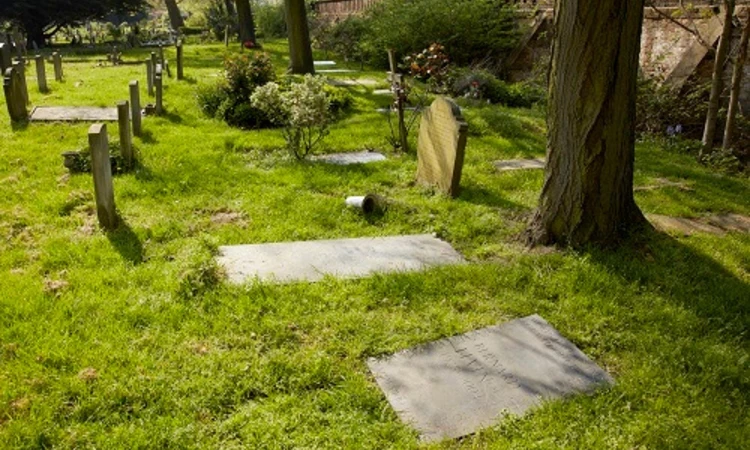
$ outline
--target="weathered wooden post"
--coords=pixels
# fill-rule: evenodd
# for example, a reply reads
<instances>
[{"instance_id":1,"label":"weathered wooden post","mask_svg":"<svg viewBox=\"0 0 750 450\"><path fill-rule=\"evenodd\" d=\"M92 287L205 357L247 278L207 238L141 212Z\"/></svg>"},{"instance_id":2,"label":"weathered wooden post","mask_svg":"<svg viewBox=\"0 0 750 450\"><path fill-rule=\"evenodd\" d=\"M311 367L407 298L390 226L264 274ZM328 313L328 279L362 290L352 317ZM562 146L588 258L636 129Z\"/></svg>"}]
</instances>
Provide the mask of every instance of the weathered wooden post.
<instances>
[{"instance_id":1,"label":"weathered wooden post","mask_svg":"<svg viewBox=\"0 0 750 450\"><path fill-rule=\"evenodd\" d=\"M7 107L11 121L15 122L28 120L28 113L24 96L21 75L17 67L11 66L5 72L3 82L3 86Z\"/></svg>"},{"instance_id":2,"label":"weathered wooden post","mask_svg":"<svg viewBox=\"0 0 750 450\"><path fill-rule=\"evenodd\" d=\"M25 106L26 105L30 105L30 101L27 84L25 72L25 61L23 57L15 58L13 65L16 69L20 75L19 79L21 83L21 88Z\"/></svg>"},{"instance_id":3,"label":"weathered wooden post","mask_svg":"<svg viewBox=\"0 0 750 450\"><path fill-rule=\"evenodd\" d=\"M142 122L140 100L139 85L139 81L131 81L129 85L130 95L130 100L131 112L132 120L133 132L135 136L141 136L142 131L141 128Z\"/></svg>"},{"instance_id":4,"label":"weathered wooden post","mask_svg":"<svg viewBox=\"0 0 750 450\"><path fill-rule=\"evenodd\" d=\"M157 115L161 115L163 112L163 91L162 66L157 63L155 73L155 89L156 93L155 112Z\"/></svg>"},{"instance_id":5,"label":"weathered wooden post","mask_svg":"<svg viewBox=\"0 0 750 450\"><path fill-rule=\"evenodd\" d=\"M128 101L122 101L117 104L119 130L120 146L121 155L123 156L125 167L128 168L132 167L133 161L133 153L130 120L130 107Z\"/></svg>"},{"instance_id":6,"label":"weathered wooden post","mask_svg":"<svg viewBox=\"0 0 750 450\"><path fill-rule=\"evenodd\" d=\"M48 88L46 79L45 62L43 56L37 54L35 57L37 77L39 91L44 93L48 91Z\"/></svg>"},{"instance_id":7,"label":"weathered wooden post","mask_svg":"<svg viewBox=\"0 0 750 450\"><path fill-rule=\"evenodd\" d=\"M147 90L148 96L154 96L154 88L153 83L154 79L153 74L154 68L152 64L152 59L146 59L147 77Z\"/></svg>"},{"instance_id":8,"label":"weathered wooden post","mask_svg":"<svg viewBox=\"0 0 750 450\"><path fill-rule=\"evenodd\" d=\"M55 75L55 80L60 83L63 79L62 57L58 52L54 52L52 56L53 56L54 71Z\"/></svg>"},{"instance_id":9,"label":"weathered wooden post","mask_svg":"<svg viewBox=\"0 0 750 450\"><path fill-rule=\"evenodd\" d=\"M94 124L89 129L88 136L92 162L92 170L94 183L97 212L99 223L105 230L114 230L117 226L118 219L116 213L110 157L106 125L104 124Z\"/></svg>"},{"instance_id":10,"label":"weathered wooden post","mask_svg":"<svg viewBox=\"0 0 750 450\"><path fill-rule=\"evenodd\" d=\"M181 81L184 77L183 64L183 45L181 40L178 40L176 48L177 70L177 79Z\"/></svg>"}]
</instances>

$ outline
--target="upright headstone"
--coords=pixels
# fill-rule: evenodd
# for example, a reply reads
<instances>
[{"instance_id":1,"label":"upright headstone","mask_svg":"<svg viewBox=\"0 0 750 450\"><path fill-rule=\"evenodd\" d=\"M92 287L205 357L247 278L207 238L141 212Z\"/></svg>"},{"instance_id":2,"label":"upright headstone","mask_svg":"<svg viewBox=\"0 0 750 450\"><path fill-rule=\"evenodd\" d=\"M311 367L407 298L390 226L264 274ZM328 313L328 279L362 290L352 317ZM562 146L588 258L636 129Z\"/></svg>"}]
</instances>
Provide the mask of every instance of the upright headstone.
<instances>
[{"instance_id":1,"label":"upright headstone","mask_svg":"<svg viewBox=\"0 0 750 450\"><path fill-rule=\"evenodd\" d=\"M3 81L3 86L7 107L11 121L15 122L27 120L28 116L28 112L26 106L26 102L23 93L23 87L20 70L17 67L13 66L6 69Z\"/></svg>"},{"instance_id":2,"label":"upright headstone","mask_svg":"<svg viewBox=\"0 0 750 450\"><path fill-rule=\"evenodd\" d=\"M140 98L139 85L138 81L131 81L129 85L130 97L131 112L132 120L133 132L135 136L141 136L141 126L142 122L140 102Z\"/></svg>"},{"instance_id":3,"label":"upright headstone","mask_svg":"<svg viewBox=\"0 0 750 450\"><path fill-rule=\"evenodd\" d=\"M97 212L99 223L105 230L114 230L117 226L117 217L115 205L109 148L106 125L104 124L95 124L90 127L88 134L89 145L91 154Z\"/></svg>"},{"instance_id":4,"label":"upright headstone","mask_svg":"<svg viewBox=\"0 0 750 450\"><path fill-rule=\"evenodd\" d=\"M184 77L183 64L183 46L182 41L178 41L176 48L177 70L177 79L181 81Z\"/></svg>"},{"instance_id":5,"label":"upright headstone","mask_svg":"<svg viewBox=\"0 0 750 450\"><path fill-rule=\"evenodd\" d=\"M63 79L63 75L62 58L58 52L54 52L52 56L53 56L53 64L54 66L55 80L60 83Z\"/></svg>"},{"instance_id":6,"label":"upright headstone","mask_svg":"<svg viewBox=\"0 0 750 450\"><path fill-rule=\"evenodd\" d=\"M155 83L154 81L155 89L155 94L156 98L155 105L155 112L157 115L161 115L163 111L163 79L162 66L157 63L155 73Z\"/></svg>"},{"instance_id":7,"label":"upright headstone","mask_svg":"<svg viewBox=\"0 0 750 450\"><path fill-rule=\"evenodd\" d=\"M48 90L45 67L45 62L43 56L37 54L35 57L37 77L38 85L40 92L47 92Z\"/></svg>"},{"instance_id":8,"label":"upright headstone","mask_svg":"<svg viewBox=\"0 0 750 450\"><path fill-rule=\"evenodd\" d=\"M154 96L154 88L153 83L154 79L153 75L154 67L151 59L146 59L147 79L147 90L148 96Z\"/></svg>"},{"instance_id":9,"label":"upright headstone","mask_svg":"<svg viewBox=\"0 0 750 450\"><path fill-rule=\"evenodd\" d=\"M452 100L439 96L423 114L420 126L418 145L418 162L417 181L424 184L437 186L443 192L454 197L458 195L467 138L468 126L462 117L460 109Z\"/></svg>"},{"instance_id":10,"label":"upright headstone","mask_svg":"<svg viewBox=\"0 0 750 450\"><path fill-rule=\"evenodd\" d=\"M133 153L130 120L130 109L129 102L125 101L117 103L119 133L121 154L123 157L124 163L127 168L132 167L133 161Z\"/></svg>"},{"instance_id":11,"label":"upright headstone","mask_svg":"<svg viewBox=\"0 0 750 450\"><path fill-rule=\"evenodd\" d=\"M12 63L11 49L11 45L7 43L0 43L0 67L3 73L9 68L11 67Z\"/></svg>"},{"instance_id":12,"label":"upright headstone","mask_svg":"<svg viewBox=\"0 0 750 450\"><path fill-rule=\"evenodd\" d=\"M17 70L20 75L19 79L20 79L23 98L24 98L24 104L29 106L30 101L27 84L25 70L26 70L24 57L14 59L13 67Z\"/></svg>"}]
</instances>

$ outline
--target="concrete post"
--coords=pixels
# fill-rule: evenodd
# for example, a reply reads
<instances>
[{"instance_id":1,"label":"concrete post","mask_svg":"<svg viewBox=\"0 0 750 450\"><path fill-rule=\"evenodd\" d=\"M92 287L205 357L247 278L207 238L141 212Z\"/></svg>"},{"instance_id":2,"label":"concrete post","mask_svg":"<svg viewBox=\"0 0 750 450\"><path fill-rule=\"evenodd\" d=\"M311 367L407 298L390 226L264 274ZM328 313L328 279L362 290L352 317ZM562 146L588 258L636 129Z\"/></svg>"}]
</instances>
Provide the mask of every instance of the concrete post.
<instances>
[{"instance_id":1,"label":"concrete post","mask_svg":"<svg viewBox=\"0 0 750 450\"><path fill-rule=\"evenodd\" d=\"M155 111L156 115L161 115L163 112L163 88L162 69L161 65L157 64L155 72L155 93L156 97L155 106Z\"/></svg>"},{"instance_id":2,"label":"concrete post","mask_svg":"<svg viewBox=\"0 0 750 450\"><path fill-rule=\"evenodd\" d=\"M101 226L106 230L114 230L117 226L118 220L115 205L111 165L106 125L104 124L93 124L88 131L88 138L92 161L92 172L93 176L98 219Z\"/></svg>"},{"instance_id":3,"label":"concrete post","mask_svg":"<svg viewBox=\"0 0 750 450\"><path fill-rule=\"evenodd\" d=\"M129 85L130 95L130 101L133 131L134 135L140 137L142 133L142 122L140 101L139 82L137 81L131 81Z\"/></svg>"},{"instance_id":4,"label":"concrete post","mask_svg":"<svg viewBox=\"0 0 750 450\"><path fill-rule=\"evenodd\" d=\"M181 41L178 41L176 49L177 69L177 79L181 81L184 77L183 66L183 45Z\"/></svg>"},{"instance_id":5,"label":"concrete post","mask_svg":"<svg viewBox=\"0 0 750 450\"><path fill-rule=\"evenodd\" d=\"M119 132L121 156L123 156L125 167L128 168L132 167L133 161L133 153L130 120L130 107L128 101L122 101L117 104Z\"/></svg>"},{"instance_id":6,"label":"concrete post","mask_svg":"<svg viewBox=\"0 0 750 450\"><path fill-rule=\"evenodd\" d=\"M55 79L57 82L61 82L63 79L62 56L58 52L54 52L52 56L53 56Z\"/></svg>"},{"instance_id":7,"label":"concrete post","mask_svg":"<svg viewBox=\"0 0 750 450\"><path fill-rule=\"evenodd\" d=\"M147 90L148 96L154 96L154 84L153 86L154 77L153 75L154 67L151 59L146 59L147 77Z\"/></svg>"},{"instance_id":8,"label":"concrete post","mask_svg":"<svg viewBox=\"0 0 750 450\"><path fill-rule=\"evenodd\" d=\"M35 57L37 76L39 91L44 93L48 91L48 88L46 79L45 62L43 56L37 54Z\"/></svg>"}]
</instances>

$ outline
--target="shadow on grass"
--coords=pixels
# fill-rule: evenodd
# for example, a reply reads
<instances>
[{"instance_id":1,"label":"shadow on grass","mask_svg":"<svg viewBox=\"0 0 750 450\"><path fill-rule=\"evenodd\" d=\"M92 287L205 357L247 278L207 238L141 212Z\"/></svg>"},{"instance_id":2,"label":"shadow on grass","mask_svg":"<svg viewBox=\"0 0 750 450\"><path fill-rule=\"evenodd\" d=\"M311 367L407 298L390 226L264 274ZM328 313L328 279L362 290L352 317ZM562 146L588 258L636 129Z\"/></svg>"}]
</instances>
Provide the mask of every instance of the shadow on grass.
<instances>
[{"instance_id":1,"label":"shadow on grass","mask_svg":"<svg viewBox=\"0 0 750 450\"><path fill-rule=\"evenodd\" d=\"M30 123L28 119L23 121L15 121L11 123L12 130L15 131L24 131L28 128Z\"/></svg>"},{"instance_id":2,"label":"shadow on grass","mask_svg":"<svg viewBox=\"0 0 750 450\"><path fill-rule=\"evenodd\" d=\"M154 133L149 130L142 130L139 138L143 143L152 144L153 144L157 142L153 134Z\"/></svg>"},{"instance_id":3,"label":"shadow on grass","mask_svg":"<svg viewBox=\"0 0 750 450\"><path fill-rule=\"evenodd\" d=\"M175 124L179 124L183 121L181 117L177 114L173 112L170 112L165 110L165 112L161 117L165 118L170 122Z\"/></svg>"},{"instance_id":4,"label":"shadow on grass","mask_svg":"<svg viewBox=\"0 0 750 450\"><path fill-rule=\"evenodd\" d=\"M474 204L505 209L517 210L530 210L527 206L508 200L497 193L476 184L466 183L461 185L459 193L458 200Z\"/></svg>"},{"instance_id":5,"label":"shadow on grass","mask_svg":"<svg viewBox=\"0 0 750 450\"><path fill-rule=\"evenodd\" d=\"M118 227L114 230L106 233L107 238L118 253L126 260L136 265L140 264L144 262L144 252L142 244L137 236L130 227L124 218L118 214Z\"/></svg>"}]
</instances>

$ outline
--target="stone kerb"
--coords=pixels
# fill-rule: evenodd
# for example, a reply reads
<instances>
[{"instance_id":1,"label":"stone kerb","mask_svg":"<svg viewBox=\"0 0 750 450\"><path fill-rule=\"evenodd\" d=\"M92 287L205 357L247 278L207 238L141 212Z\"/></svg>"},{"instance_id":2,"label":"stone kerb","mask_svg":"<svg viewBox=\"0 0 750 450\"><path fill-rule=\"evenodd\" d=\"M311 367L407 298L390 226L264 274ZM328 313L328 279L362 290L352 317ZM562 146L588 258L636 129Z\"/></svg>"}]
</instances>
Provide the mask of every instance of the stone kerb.
<instances>
[{"instance_id":1,"label":"stone kerb","mask_svg":"<svg viewBox=\"0 0 750 450\"><path fill-rule=\"evenodd\" d=\"M418 145L418 160L417 181L422 184L436 187L446 194L454 197L458 196L468 132L468 125L463 118L459 107L450 99L439 97L432 104L429 109L423 113L420 126Z\"/></svg>"}]
</instances>

